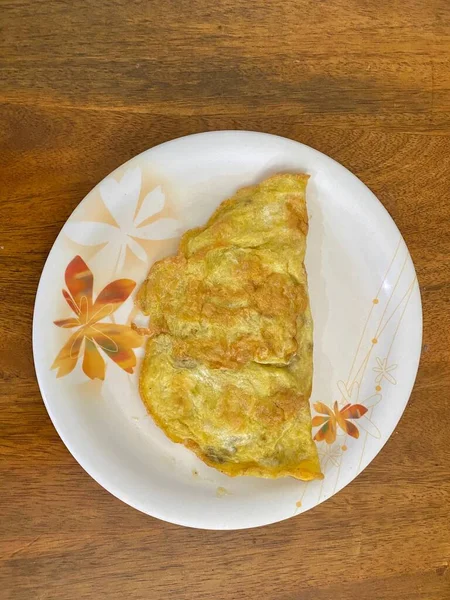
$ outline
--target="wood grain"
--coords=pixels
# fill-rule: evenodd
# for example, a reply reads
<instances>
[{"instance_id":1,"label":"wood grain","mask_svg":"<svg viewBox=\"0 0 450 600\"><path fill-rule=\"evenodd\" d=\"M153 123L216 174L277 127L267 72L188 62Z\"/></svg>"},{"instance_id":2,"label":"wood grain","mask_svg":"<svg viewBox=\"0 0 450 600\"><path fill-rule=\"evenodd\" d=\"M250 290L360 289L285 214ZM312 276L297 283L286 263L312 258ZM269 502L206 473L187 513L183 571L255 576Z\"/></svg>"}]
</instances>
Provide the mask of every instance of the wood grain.
<instances>
[{"instance_id":1,"label":"wood grain","mask_svg":"<svg viewBox=\"0 0 450 600\"><path fill-rule=\"evenodd\" d=\"M1 443L0 546L0 597L13 600L131 599L193 599L348 600L445 600L450 597L450 410L450 5L448 0L410 0L406 3L389 0L221 0L115 0L72 2L61 0L0 0L0 376ZM418 379L404 417L383 451L353 483L333 498L300 517L265 528L238 532L197 531L173 526L140 514L109 495L84 473L62 444L45 411L35 379L31 350L31 330L34 295L44 261L61 226L85 194L112 169L146 148L178 136L206 130L231 128L267 131L300 140L334 157L366 182L385 205L403 233L417 267L424 307L424 349Z\"/></svg>"}]
</instances>

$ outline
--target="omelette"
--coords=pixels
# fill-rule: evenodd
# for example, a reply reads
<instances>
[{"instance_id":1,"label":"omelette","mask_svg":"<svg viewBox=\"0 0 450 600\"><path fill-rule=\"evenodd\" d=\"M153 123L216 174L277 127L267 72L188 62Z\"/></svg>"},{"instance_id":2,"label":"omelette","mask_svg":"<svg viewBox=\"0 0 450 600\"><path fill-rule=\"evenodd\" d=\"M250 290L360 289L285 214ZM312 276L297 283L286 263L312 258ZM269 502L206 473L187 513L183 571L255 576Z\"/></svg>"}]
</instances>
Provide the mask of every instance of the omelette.
<instances>
[{"instance_id":1,"label":"omelette","mask_svg":"<svg viewBox=\"0 0 450 600\"><path fill-rule=\"evenodd\" d=\"M312 439L309 400L312 382L312 323L304 262L308 224L305 195L308 176L304 174L278 174L254 186L243 188L219 206L205 226L187 231L182 237L178 253L154 264L138 294L138 302L143 313L149 316L149 337L140 377L140 393L148 411L158 425L172 441L184 444L208 465L230 476L246 475L270 478L289 476L304 480L322 478L316 447Z\"/></svg>"}]
</instances>

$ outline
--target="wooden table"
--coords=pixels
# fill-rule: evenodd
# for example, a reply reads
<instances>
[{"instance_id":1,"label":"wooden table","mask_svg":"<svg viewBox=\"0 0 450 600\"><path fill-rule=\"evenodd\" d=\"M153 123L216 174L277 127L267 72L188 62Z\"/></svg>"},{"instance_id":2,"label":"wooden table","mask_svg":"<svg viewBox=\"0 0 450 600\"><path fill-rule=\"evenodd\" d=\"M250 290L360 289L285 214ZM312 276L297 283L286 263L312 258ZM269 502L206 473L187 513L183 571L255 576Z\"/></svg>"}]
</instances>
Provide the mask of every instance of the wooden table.
<instances>
[{"instance_id":1,"label":"wooden table","mask_svg":"<svg viewBox=\"0 0 450 600\"><path fill-rule=\"evenodd\" d=\"M46 0L1 0L0 5L0 124L0 360L1 388L0 598L15 600L153 599L386 600L442 600L450 598L450 197L450 3L446 0L218 0L88 0L81 2ZM334 157L367 183L391 213L407 241L418 271L424 306L424 341L421 368L409 405L394 435L372 464L347 488L314 510L289 521L256 530L232 532L197 531L170 525L138 513L103 490L80 468L59 439L47 415L35 379L30 338L35 291L44 261L61 226L85 194L116 166L145 149L172 138L199 131L230 128L267 131L300 140Z\"/></svg>"}]
</instances>

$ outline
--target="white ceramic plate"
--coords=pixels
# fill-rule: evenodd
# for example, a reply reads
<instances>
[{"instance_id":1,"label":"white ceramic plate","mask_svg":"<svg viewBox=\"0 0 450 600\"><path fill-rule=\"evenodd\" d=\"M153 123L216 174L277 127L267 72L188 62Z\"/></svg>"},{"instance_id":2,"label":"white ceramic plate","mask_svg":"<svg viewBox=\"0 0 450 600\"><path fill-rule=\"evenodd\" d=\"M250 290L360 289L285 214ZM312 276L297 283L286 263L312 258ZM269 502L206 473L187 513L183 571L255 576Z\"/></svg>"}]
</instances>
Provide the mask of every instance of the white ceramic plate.
<instances>
[{"instance_id":1,"label":"white ceramic plate","mask_svg":"<svg viewBox=\"0 0 450 600\"><path fill-rule=\"evenodd\" d=\"M237 529L264 525L285 519L314 507L346 486L372 461L394 430L406 406L417 371L421 346L422 322L420 295L413 263L397 227L379 201L363 183L337 162L305 145L287 139L257 132L221 131L179 138L144 152L117 169L90 192L68 219L51 251L42 274L35 305L33 343L36 372L46 407L59 435L78 462L101 485L123 501L148 514L173 523L209 529ZM175 251L181 232L205 222L219 203L240 188L282 171L301 171L311 174L307 195L310 224L306 262L314 323L314 379L311 406L318 425L314 427L325 480L305 483L289 478L273 481L247 477L232 479L204 465L187 449L168 440L147 415L137 391L137 377L143 353L129 325L139 320L132 299L154 261ZM336 425L336 434L321 440L330 421ZM366 407L352 410L348 404Z\"/></svg>"}]
</instances>

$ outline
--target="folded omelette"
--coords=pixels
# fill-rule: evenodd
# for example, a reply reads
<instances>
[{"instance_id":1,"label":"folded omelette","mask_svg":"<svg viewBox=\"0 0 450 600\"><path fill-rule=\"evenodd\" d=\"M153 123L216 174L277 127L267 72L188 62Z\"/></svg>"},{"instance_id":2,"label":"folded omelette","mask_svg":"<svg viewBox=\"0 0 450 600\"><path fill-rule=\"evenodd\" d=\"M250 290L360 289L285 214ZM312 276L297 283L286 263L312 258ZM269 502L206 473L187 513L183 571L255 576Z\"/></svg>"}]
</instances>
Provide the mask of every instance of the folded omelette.
<instances>
[{"instance_id":1,"label":"folded omelette","mask_svg":"<svg viewBox=\"0 0 450 600\"><path fill-rule=\"evenodd\" d=\"M205 463L231 476L248 475L270 478L289 476L305 480L322 477L316 448L312 438L309 402L312 378L312 324L304 263L308 225L305 196L308 176L303 174L280 174L267 179L258 185L244 188L220 205L204 227L193 229L183 234L178 254L155 263L139 292L138 300L141 310L149 316L149 338L140 377L140 392L149 413L169 438L188 447Z\"/></svg>"}]
</instances>

